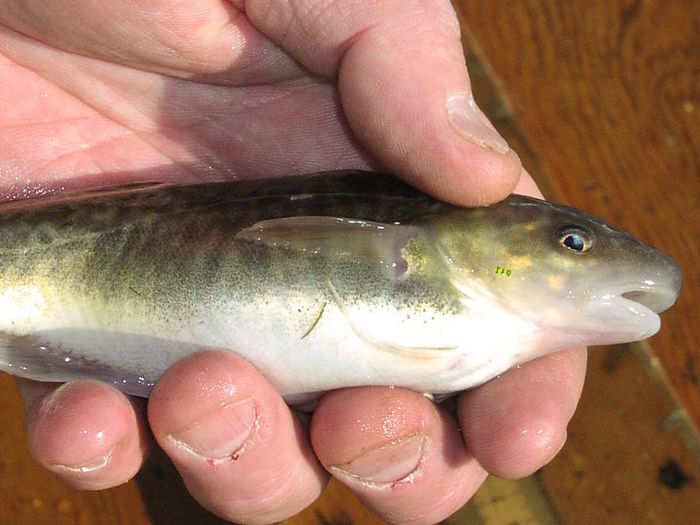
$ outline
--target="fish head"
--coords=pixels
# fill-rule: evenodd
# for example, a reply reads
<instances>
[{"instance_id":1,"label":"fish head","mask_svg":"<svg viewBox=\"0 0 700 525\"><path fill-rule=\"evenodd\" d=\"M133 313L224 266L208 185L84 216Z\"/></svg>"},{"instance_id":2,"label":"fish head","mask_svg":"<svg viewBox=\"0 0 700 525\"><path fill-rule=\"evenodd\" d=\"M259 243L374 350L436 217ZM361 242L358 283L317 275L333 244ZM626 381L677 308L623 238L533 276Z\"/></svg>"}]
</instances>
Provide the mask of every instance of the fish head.
<instances>
[{"instance_id":1,"label":"fish head","mask_svg":"<svg viewBox=\"0 0 700 525\"><path fill-rule=\"evenodd\" d=\"M674 303L680 291L682 276L679 266L674 259L597 218L575 209L528 197L514 195L503 201L485 208L459 209L432 222L438 248L445 260L450 281L464 296L463 302L470 308L481 308L484 304L497 305L502 311L519 316L550 340L554 346L612 344L640 340L656 333L660 327L659 314Z\"/></svg>"}]
</instances>

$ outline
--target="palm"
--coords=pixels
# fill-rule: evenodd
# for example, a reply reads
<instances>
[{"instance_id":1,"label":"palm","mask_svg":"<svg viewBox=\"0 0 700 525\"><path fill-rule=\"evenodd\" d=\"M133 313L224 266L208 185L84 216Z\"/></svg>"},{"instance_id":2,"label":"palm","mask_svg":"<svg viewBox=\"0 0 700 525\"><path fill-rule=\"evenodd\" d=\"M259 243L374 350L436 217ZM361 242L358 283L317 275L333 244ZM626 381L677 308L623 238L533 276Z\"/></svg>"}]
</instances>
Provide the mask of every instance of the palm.
<instances>
[{"instance_id":1,"label":"palm","mask_svg":"<svg viewBox=\"0 0 700 525\"><path fill-rule=\"evenodd\" d=\"M151 51L125 46L118 61L131 65L116 64L116 58L94 50L98 44L88 40L84 54L95 54L94 59L57 49L74 47L59 36L50 45L9 31L0 33L0 120L0 164L3 168L0 190L6 199L32 196L63 187L80 188L135 182L166 180L191 181L280 175L329 169L367 166L366 159L347 129L334 83L306 72L257 32L236 62L215 64L210 71L191 71L148 64ZM197 42L177 38L168 45L197 50L203 64L223 44L217 40ZM265 52L271 59L253 71L246 64L246 53ZM178 27L182 35L198 34L194 19L191 27ZM243 28L250 35L254 30L246 22Z\"/></svg>"}]
</instances>

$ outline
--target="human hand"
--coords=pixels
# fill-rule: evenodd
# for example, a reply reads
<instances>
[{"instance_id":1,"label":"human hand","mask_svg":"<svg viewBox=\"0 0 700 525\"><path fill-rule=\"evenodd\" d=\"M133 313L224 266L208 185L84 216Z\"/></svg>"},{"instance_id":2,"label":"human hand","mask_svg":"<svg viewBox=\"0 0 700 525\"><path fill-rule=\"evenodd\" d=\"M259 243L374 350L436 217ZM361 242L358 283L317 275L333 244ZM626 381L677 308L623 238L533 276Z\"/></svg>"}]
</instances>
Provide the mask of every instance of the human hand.
<instances>
[{"instance_id":1,"label":"human hand","mask_svg":"<svg viewBox=\"0 0 700 525\"><path fill-rule=\"evenodd\" d=\"M440 198L467 205L494 201L510 193L520 177L520 162L472 103L455 14L447 1L326 2L204 1L194 6L173 1L92 3L56 1L46 5L19 0L7 2L0 14L0 74L2 197L13 198L40 195L62 188L77 190L136 182L173 181L184 182L283 175L341 168L384 168L400 174L410 182ZM211 511L234 521L272 522L299 512L319 495L329 470L381 515L393 522L434 522L452 513L470 497L489 472L507 477L525 476L550 459L561 445L581 389L586 353L578 350L541 358L459 397L456 418L416 393L398 389L362 388L326 394L313 416L309 433L260 374L233 354L204 353L181 361L166 373L149 399L147 419L141 404L102 384L80 381L62 387L26 382L23 388L29 407L29 442L35 459L74 486L94 490L124 483L138 471L148 448L149 429L174 462L194 497ZM517 191L537 193L532 181L524 174Z\"/></svg>"}]
</instances>

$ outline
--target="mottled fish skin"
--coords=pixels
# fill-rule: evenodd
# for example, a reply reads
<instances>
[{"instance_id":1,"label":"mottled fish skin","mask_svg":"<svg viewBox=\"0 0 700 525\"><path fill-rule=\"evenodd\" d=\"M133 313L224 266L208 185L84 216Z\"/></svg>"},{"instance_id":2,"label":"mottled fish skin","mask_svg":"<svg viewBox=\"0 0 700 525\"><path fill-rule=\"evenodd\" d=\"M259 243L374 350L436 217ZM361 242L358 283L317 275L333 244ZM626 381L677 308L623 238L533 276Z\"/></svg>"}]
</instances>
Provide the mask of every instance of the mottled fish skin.
<instances>
[{"instance_id":1,"label":"mottled fish skin","mask_svg":"<svg viewBox=\"0 0 700 525\"><path fill-rule=\"evenodd\" d=\"M657 312L671 305L680 288L680 271L673 260L596 219L575 210L516 195L488 208L462 209L435 200L388 176L356 172L337 172L304 177L184 187L165 187L52 199L36 203L0 206L0 369L21 376L58 382L89 376L114 383L125 392L145 397L164 370L179 358L203 348L224 348L241 354L259 368L291 403L304 401L332 388L372 384L401 386L442 395L477 385L521 362L575 344L619 342L649 335L658 329L658 317L642 305L653 295ZM634 292L638 314L631 314L627 303L619 314L620 328L600 325L600 295L620 296ZM574 253L560 243L561 229L575 225L595 238L588 254Z\"/></svg>"}]
</instances>

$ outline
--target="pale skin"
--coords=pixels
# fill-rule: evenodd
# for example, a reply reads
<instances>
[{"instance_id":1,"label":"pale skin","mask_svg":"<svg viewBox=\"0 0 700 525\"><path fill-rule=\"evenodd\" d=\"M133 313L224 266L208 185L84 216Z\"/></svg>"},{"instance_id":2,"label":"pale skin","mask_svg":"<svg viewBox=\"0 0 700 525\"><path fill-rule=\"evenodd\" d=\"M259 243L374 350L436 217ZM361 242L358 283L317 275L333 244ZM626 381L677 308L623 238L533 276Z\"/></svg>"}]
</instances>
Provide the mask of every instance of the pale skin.
<instances>
[{"instance_id":1,"label":"pale skin","mask_svg":"<svg viewBox=\"0 0 700 525\"><path fill-rule=\"evenodd\" d=\"M516 156L474 108L455 15L447 0L387 0L381 3L346 0L204 0L196 3L173 0L87 2L9 0L0 15L0 189L3 198L28 197L58 188L79 189L158 180L195 181L282 175L343 168L386 169L439 198L466 205L494 202L512 191L540 195ZM179 362L160 380L148 402L132 400L108 386L85 380L62 386L24 382L20 385L28 406L28 442L35 459L76 488L97 489L120 485L136 475L154 438L174 462L196 501L227 520L263 523L279 521L302 510L321 494L330 472L351 488L364 502L391 523L433 523L450 515L470 498L489 473L509 478L526 476L551 460L561 447L582 389L586 358L585 349L574 349L537 360L458 397L454 414L412 391L364 387L324 395L308 427L254 368L232 354L208 351ZM223 449L226 460L211 462Z\"/></svg>"}]
</instances>

